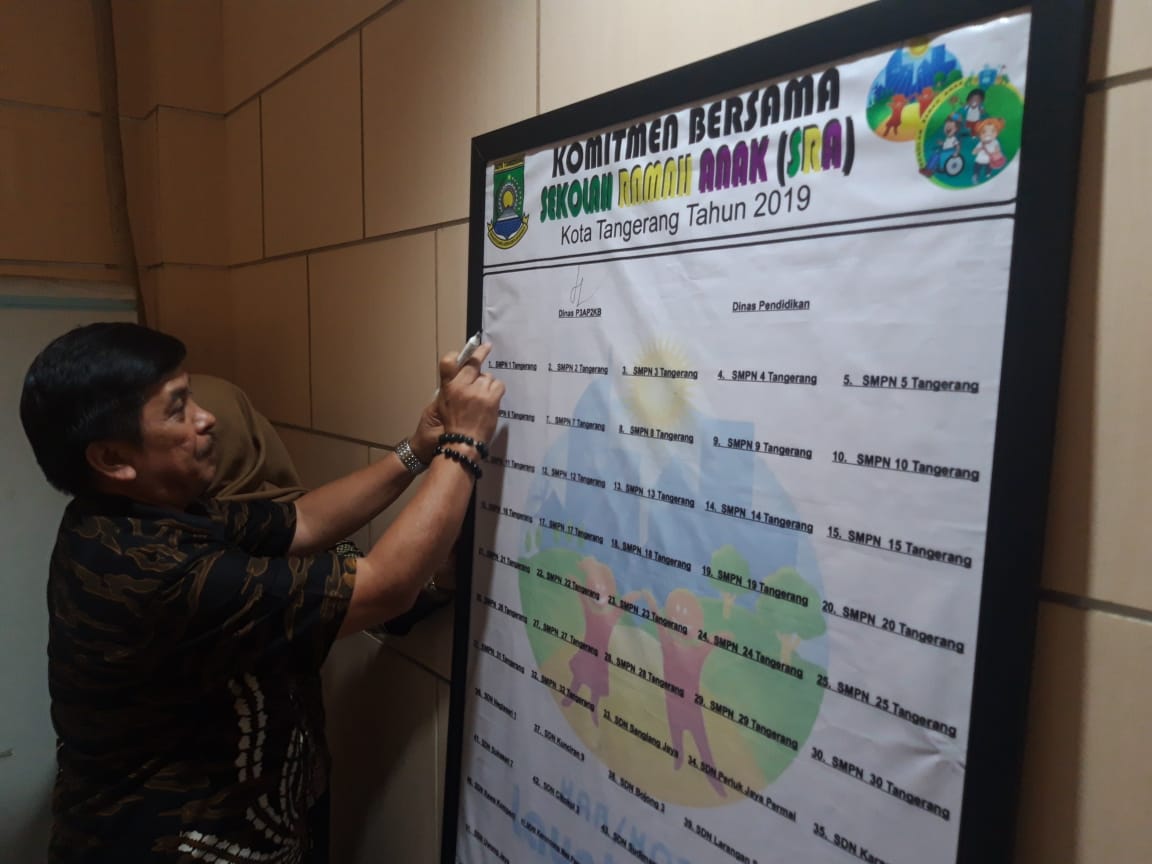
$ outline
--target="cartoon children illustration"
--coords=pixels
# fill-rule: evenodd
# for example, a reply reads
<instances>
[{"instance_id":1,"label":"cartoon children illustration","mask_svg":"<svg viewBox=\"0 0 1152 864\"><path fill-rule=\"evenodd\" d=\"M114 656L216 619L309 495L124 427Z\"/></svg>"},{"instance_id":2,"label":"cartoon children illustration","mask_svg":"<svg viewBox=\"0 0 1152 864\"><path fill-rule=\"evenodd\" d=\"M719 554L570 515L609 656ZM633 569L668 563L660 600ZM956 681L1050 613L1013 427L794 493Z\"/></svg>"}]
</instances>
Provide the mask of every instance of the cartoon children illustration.
<instances>
[{"instance_id":1,"label":"cartoon children illustration","mask_svg":"<svg viewBox=\"0 0 1152 864\"><path fill-rule=\"evenodd\" d=\"M966 128L970 135L976 135L975 127L977 123L984 119L987 115L984 108L985 96L985 90L976 88L969 92L963 111Z\"/></svg>"},{"instance_id":2,"label":"cartoon children illustration","mask_svg":"<svg viewBox=\"0 0 1152 864\"><path fill-rule=\"evenodd\" d=\"M610 604L609 599L616 593L616 584L611 568L588 555L578 565L584 574L586 588L593 592L593 597L581 593L580 600L584 615L585 627L582 641L597 650L594 654L578 649L569 662L572 678L568 689L577 695L582 686L588 686L589 699L593 706L592 719L594 725L598 725L599 713L595 710L599 702L609 691L609 668L604 657L615 625L624 612L619 606ZM632 592L621 599L627 602L635 601L642 596L642 592ZM571 706L572 700L566 697L562 702L563 707Z\"/></svg>"},{"instance_id":3,"label":"cartoon children illustration","mask_svg":"<svg viewBox=\"0 0 1152 864\"><path fill-rule=\"evenodd\" d=\"M671 620L686 627L687 635L662 627L658 628L663 658L663 673L666 680L685 690L684 698L670 691L665 691L667 718L672 743L679 751L674 767L678 771L684 763L685 733L690 731L702 760L715 768L715 763L708 743L704 720L703 708L694 702L694 694L698 691L705 662L714 645L696 638L703 623L703 612L697 597L685 588L677 588L667 596L663 615ZM642 595L653 613L660 614L654 595L648 590ZM709 773L708 779L719 796L726 797L725 787Z\"/></svg>"},{"instance_id":4,"label":"cartoon children illustration","mask_svg":"<svg viewBox=\"0 0 1152 864\"><path fill-rule=\"evenodd\" d=\"M901 124L903 111L909 102L905 95L897 93L891 97L890 103L891 111L891 115L886 124L884 130L884 137L888 136L889 132L893 132L899 135L899 128Z\"/></svg>"},{"instance_id":5,"label":"cartoon children illustration","mask_svg":"<svg viewBox=\"0 0 1152 864\"><path fill-rule=\"evenodd\" d=\"M925 86L917 96L918 105L921 118L924 118L935 97L935 93L931 87Z\"/></svg>"},{"instance_id":6,"label":"cartoon children illustration","mask_svg":"<svg viewBox=\"0 0 1152 864\"><path fill-rule=\"evenodd\" d=\"M1006 164L1006 159L997 136L1005 129L1005 121L1000 118L987 118L976 124L975 131L978 141L972 152L975 157L975 163L972 180L973 184L989 179Z\"/></svg>"},{"instance_id":7,"label":"cartoon children illustration","mask_svg":"<svg viewBox=\"0 0 1152 864\"><path fill-rule=\"evenodd\" d=\"M931 177L937 172L944 171L948 161L959 154L961 147L959 139L960 123L955 118L949 117L945 122L943 128L943 137L938 141L934 151L921 172L924 176ZM958 167L952 174L959 173Z\"/></svg>"}]
</instances>

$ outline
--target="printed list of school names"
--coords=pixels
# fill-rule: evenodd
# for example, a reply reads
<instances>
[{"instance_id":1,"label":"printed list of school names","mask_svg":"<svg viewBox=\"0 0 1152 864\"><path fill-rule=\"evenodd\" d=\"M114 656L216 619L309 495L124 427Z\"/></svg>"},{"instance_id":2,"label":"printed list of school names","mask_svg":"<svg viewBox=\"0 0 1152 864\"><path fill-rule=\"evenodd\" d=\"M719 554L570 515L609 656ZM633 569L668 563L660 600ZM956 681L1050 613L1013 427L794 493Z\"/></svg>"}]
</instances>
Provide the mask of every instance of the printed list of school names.
<instances>
[{"instance_id":1,"label":"printed list of school names","mask_svg":"<svg viewBox=\"0 0 1152 864\"><path fill-rule=\"evenodd\" d=\"M830 542L850 544L872 554L902 556L953 572L972 571L970 554L933 545L905 532L884 532L867 525L818 524L723 500L702 499L658 488L638 478L599 477L521 458L508 451L491 455L489 463L496 472L513 471L602 490L604 494L635 496L679 514L759 523L769 530L797 532ZM699 441L696 432L626 423L607 417L541 414L506 403L500 413L505 424L557 427L590 435L616 435L670 448L705 446L727 451L733 459L784 459L810 463L820 459L842 468L908 474L908 482L982 483L981 470L973 466L925 461L910 453L861 451L850 447L821 453L803 442L715 436ZM488 362L490 371L507 379L533 375L618 376L636 381L709 380L716 386L831 387L902 391L911 399L923 394L958 399L979 396L979 380L933 378L910 370L846 371L834 382L804 371L761 368L689 369L636 364L613 367L579 358L539 362L526 358L506 357ZM794 751L852 783L905 804L927 816L947 822L955 818L948 805L886 779L865 753L850 753L788 739L767 724L697 692L676 692L710 713ZM687 560L656 547L588 525L576 525L522 512L485 496L482 489L477 505L485 518L506 519L563 533L588 544L637 556L653 567L666 568L756 592L783 603L805 601L749 576L713 569L708 562ZM820 609L835 625L869 629L932 651L963 656L969 649L961 635L941 632L882 609L839 603L825 596ZM859 860L880 862L890 860L821 818L805 820L786 803L745 785L697 756L686 754L688 765L786 820ZM828 693L868 710L955 741L957 724L877 689L873 684L819 674L816 684ZM595 708L578 694L480 639L474 639L472 649L503 667L591 711ZM530 619L512 606L478 590L473 602L586 652L598 650L546 620ZM759 666L760 673L802 676L803 671L731 638L699 632L696 637ZM527 573L559 589L580 594L589 590L569 577L525 565L514 556L481 546L477 553L500 568ZM644 729L642 721L600 709L605 719L668 758L677 758L676 747ZM705 818L685 819L683 829L739 862L756 860L706 824ZM759 301L732 300L732 315L807 310L808 302L788 298ZM587 756L569 732L533 725L532 733L575 760L583 763ZM625 658L604 657L606 663L660 689L674 693L677 685ZM639 604L614 596L608 602L659 627L683 630L681 625ZM563 795L559 779L532 776L533 784L578 816L579 804ZM639 788L629 779L612 776L612 783L662 813L664 805L656 794ZM515 723L520 714L499 695L477 687L476 697ZM469 776L467 787L516 821L514 811L494 793ZM608 826L600 826L605 837L643 862L646 854ZM513 760L485 739L474 742L486 753L511 768ZM473 837L491 852L499 852L483 835ZM577 317L595 317L601 311L579 310Z\"/></svg>"}]
</instances>

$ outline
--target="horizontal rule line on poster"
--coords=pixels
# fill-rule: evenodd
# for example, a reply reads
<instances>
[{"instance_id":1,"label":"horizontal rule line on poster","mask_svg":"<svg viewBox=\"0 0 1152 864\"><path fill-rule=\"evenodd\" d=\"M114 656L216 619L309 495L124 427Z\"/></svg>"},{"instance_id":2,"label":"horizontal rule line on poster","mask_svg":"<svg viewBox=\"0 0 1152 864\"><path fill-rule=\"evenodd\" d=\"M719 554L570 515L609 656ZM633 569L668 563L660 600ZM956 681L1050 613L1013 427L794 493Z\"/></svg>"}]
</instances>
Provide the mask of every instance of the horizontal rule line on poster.
<instances>
[{"instance_id":1,"label":"horizontal rule line on poster","mask_svg":"<svg viewBox=\"0 0 1152 864\"><path fill-rule=\"evenodd\" d=\"M714 571L710 565L703 565L701 569L704 576L722 584L745 589L784 602L806 608L811 604L807 595L781 589L768 583L750 576L745 576L718 568Z\"/></svg>"},{"instance_id":2,"label":"horizontal rule line on poster","mask_svg":"<svg viewBox=\"0 0 1152 864\"><path fill-rule=\"evenodd\" d=\"M619 775L614 770L609 769L609 780L623 790L627 792L658 812L662 813L666 811L665 803L651 795L630 780Z\"/></svg>"},{"instance_id":3,"label":"horizontal rule line on poster","mask_svg":"<svg viewBox=\"0 0 1152 864\"><path fill-rule=\"evenodd\" d=\"M945 821L950 821L951 813L949 809L927 799L909 792L871 771L866 771L860 766L833 754L831 763L825 759L823 750L813 747L810 754L812 760L845 777L858 781L871 788L884 793L913 807L935 816Z\"/></svg>"},{"instance_id":4,"label":"horizontal rule line on poster","mask_svg":"<svg viewBox=\"0 0 1152 864\"><path fill-rule=\"evenodd\" d=\"M505 654L500 650L478 639L473 638L472 642L474 649L493 658L522 675L526 672L524 666Z\"/></svg>"},{"instance_id":5,"label":"horizontal rule line on poster","mask_svg":"<svg viewBox=\"0 0 1152 864\"><path fill-rule=\"evenodd\" d=\"M517 719L517 711L504 703L487 691L477 687L473 689L473 694L476 698L480 699L513 720Z\"/></svg>"},{"instance_id":6,"label":"horizontal rule line on poster","mask_svg":"<svg viewBox=\"0 0 1152 864\"><path fill-rule=\"evenodd\" d=\"M490 743L487 739L481 736L477 733L473 733L472 740L485 751L510 768L514 768L515 760Z\"/></svg>"},{"instance_id":7,"label":"horizontal rule line on poster","mask_svg":"<svg viewBox=\"0 0 1152 864\"><path fill-rule=\"evenodd\" d=\"M517 511L510 507L483 500L480 500L480 510L494 513L500 516L505 516L530 525L535 523L535 519L530 515Z\"/></svg>"},{"instance_id":8,"label":"horizontal rule line on poster","mask_svg":"<svg viewBox=\"0 0 1152 864\"><path fill-rule=\"evenodd\" d=\"M553 798L573 813L577 815L581 815L581 809L579 805L566 796L562 791L547 780L542 780L539 776L534 774L531 779L534 786L543 790L545 794Z\"/></svg>"},{"instance_id":9,"label":"horizontal rule line on poster","mask_svg":"<svg viewBox=\"0 0 1152 864\"><path fill-rule=\"evenodd\" d=\"M796 532L810 535L814 533L814 526L810 523L778 516L767 511L747 508L742 505L733 505L722 502L718 505L712 501L705 501L705 512L733 519L761 524L767 527Z\"/></svg>"},{"instance_id":10,"label":"horizontal rule line on poster","mask_svg":"<svg viewBox=\"0 0 1152 864\"><path fill-rule=\"evenodd\" d=\"M878 856L866 848L838 833L834 833L829 837L825 828L821 823L814 823L813 833L818 837L856 860L863 861L867 864L890 864L889 860Z\"/></svg>"},{"instance_id":11,"label":"horizontal rule line on poster","mask_svg":"<svg viewBox=\"0 0 1152 864\"><path fill-rule=\"evenodd\" d=\"M515 559L482 547L478 550L480 556L491 560L504 566L509 567L523 573L530 573L530 568L526 565L521 563ZM483 603L486 596L478 592L476 597L477 601Z\"/></svg>"},{"instance_id":12,"label":"horizontal rule line on poster","mask_svg":"<svg viewBox=\"0 0 1152 864\"><path fill-rule=\"evenodd\" d=\"M781 661L757 648L746 645L741 645L733 639L722 633L710 637L705 631L701 630L698 635L698 640L756 664L800 681L804 680L804 673L803 669Z\"/></svg>"},{"instance_id":13,"label":"horizontal rule line on poster","mask_svg":"<svg viewBox=\"0 0 1152 864\"><path fill-rule=\"evenodd\" d=\"M732 369L726 377L723 370L719 369L715 380L720 383L733 384L797 385L814 386L818 385L818 375L805 373L780 373L773 370L743 369Z\"/></svg>"},{"instance_id":14,"label":"horizontal rule line on poster","mask_svg":"<svg viewBox=\"0 0 1152 864\"><path fill-rule=\"evenodd\" d=\"M647 683L664 692L671 692L681 698L685 698L685 691L681 687L663 679L632 661L626 658L613 655L606 651L604 660L607 664L629 674L642 682Z\"/></svg>"},{"instance_id":15,"label":"horizontal rule line on poster","mask_svg":"<svg viewBox=\"0 0 1152 864\"><path fill-rule=\"evenodd\" d=\"M913 458L893 457L880 454L858 452L854 461L848 461L844 451L833 452L832 462L838 466L890 471L942 479L953 479L976 483L980 481L981 473L980 469L974 469L928 463Z\"/></svg>"},{"instance_id":16,"label":"horizontal rule line on poster","mask_svg":"<svg viewBox=\"0 0 1152 864\"><path fill-rule=\"evenodd\" d=\"M920 227L934 225L958 224L988 218L1014 218L1013 208L1016 198L1000 201L909 211L840 220L833 220L802 225L734 233L689 240L670 241L620 249L616 252L599 250L536 258L505 264L485 266L484 275L491 275L519 270L550 269L542 266L525 266L546 264L553 262L565 262L555 266L570 266L588 258L645 257L657 257L652 255L628 255L653 250L668 250L663 254L679 254L683 247L711 244L723 244L728 241L860 224L916 219L920 217L971 211L1001 211L968 218L949 220L934 220L930 222L900 222L898 226L885 227ZM868 230L818 234L813 237L833 237L870 232ZM719 245L714 248L741 248L755 243L740 243L729 245ZM811 239L805 235L794 239Z\"/></svg>"},{"instance_id":17,"label":"horizontal rule line on poster","mask_svg":"<svg viewBox=\"0 0 1152 864\"><path fill-rule=\"evenodd\" d=\"M727 842L714 832L706 828L697 821L694 823L692 819L684 816L684 827L696 835L741 864L757 864L757 860Z\"/></svg>"},{"instance_id":18,"label":"horizontal rule line on poster","mask_svg":"<svg viewBox=\"0 0 1152 864\"><path fill-rule=\"evenodd\" d=\"M594 646L580 640L564 630L546 621L534 617L532 627L540 632L553 637L593 656L599 657L599 650Z\"/></svg>"},{"instance_id":19,"label":"horizontal rule line on poster","mask_svg":"<svg viewBox=\"0 0 1152 864\"><path fill-rule=\"evenodd\" d=\"M510 864L510 859L497 847L490 841L476 828L466 821L464 824L465 833L473 838L482 848L490 853L502 864Z\"/></svg>"},{"instance_id":20,"label":"horizontal rule line on poster","mask_svg":"<svg viewBox=\"0 0 1152 864\"><path fill-rule=\"evenodd\" d=\"M773 813L795 823L797 819L796 812L776 802L770 797L755 789L750 788L738 779L730 776L716 768L708 762L689 753L688 758L688 765L710 779L718 782Z\"/></svg>"},{"instance_id":21,"label":"horizontal rule line on poster","mask_svg":"<svg viewBox=\"0 0 1152 864\"><path fill-rule=\"evenodd\" d=\"M583 595L594 599L599 595L570 577L560 575L541 568L536 568L535 575L538 579L563 588L577 594ZM616 605L615 598L610 597L611 605ZM592 649L593 656L598 656L598 650ZM485 555L483 548L480 555Z\"/></svg>"},{"instance_id":22,"label":"horizontal rule line on poster","mask_svg":"<svg viewBox=\"0 0 1152 864\"><path fill-rule=\"evenodd\" d=\"M691 445L695 444L695 436L690 433L682 433L672 432L658 428L633 425L626 429L622 424L618 424L618 434L629 437L635 437L665 441L671 443L677 443Z\"/></svg>"},{"instance_id":23,"label":"horizontal rule line on poster","mask_svg":"<svg viewBox=\"0 0 1152 864\"><path fill-rule=\"evenodd\" d=\"M718 436L713 436L712 446L717 449L733 450L753 454L777 456L784 458L794 458L808 460L812 459L812 450L808 448L777 444L773 442L741 438L727 438L727 443L722 443Z\"/></svg>"},{"instance_id":24,"label":"horizontal rule line on poster","mask_svg":"<svg viewBox=\"0 0 1152 864\"><path fill-rule=\"evenodd\" d=\"M611 538L611 548L645 560L654 562L666 567L683 571L689 573L693 572L693 564L685 560L672 557L660 550L643 546L634 542L617 538Z\"/></svg>"},{"instance_id":25,"label":"horizontal rule line on poster","mask_svg":"<svg viewBox=\"0 0 1152 864\"><path fill-rule=\"evenodd\" d=\"M515 812L500 798L487 790L484 785L469 775L466 779L467 786L483 799L493 806L503 814L514 821L516 817Z\"/></svg>"},{"instance_id":26,"label":"horizontal rule line on poster","mask_svg":"<svg viewBox=\"0 0 1152 864\"><path fill-rule=\"evenodd\" d=\"M599 545L604 545L604 535L597 534L587 531L579 526L571 523L566 523L541 516L536 520L538 527L544 528L562 534Z\"/></svg>"},{"instance_id":27,"label":"horizontal rule line on poster","mask_svg":"<svg viewBox=\"0 0 1152 864\"><path fill-rule=\"evenodd\" d=\"M585 485L603 489L607 488L607 483L602 479L589 476L579 472L545 466L541 470L542 476L555 479L559 479L580 485Z\"/></svg>"},{"instance_id":28,"label":"horizontal rule line on poster","mask_svg":"<svg viewBox=\"0 0 1152 864\"><path fill-rule=\"evenodd\" d=\"M965 654L965 643L912 627L899 620L877 615L863 608L841 605L839 612L831 601L825 600L822 604L822 613L849 622L865 626L925 645L961 655ZM878 616L881 623L876 624Z\"/></svg>"},{"instance_id":29,"label":"horizontal rule line on poster","mask_svg":"<svg viewBox=\"0 0 1152 864\"><path fill-rule=\"evenodd\" d=\"M509 458L506 454L502 456L498 455L490 455L486 461L486 465L500 469L507 469L521 471L526 473L535 474L537 470L536 466L528 463L525 463Z\"/></svg>"},{"instance_id":30,"label":"horizontal rule line on poster","mask_svg":"<svg viewBox=\"0 0 1152 864\"><path fill-rule=\"evenodd\" d=\"M607 426L605 423L597 421L591 421L576 417L546 415L546 425L550 425L567 428L596 432L606 432Z\"/></svg>"},{"instance_id":31,"label":"horizontal rule line on poster","mask_svg":"<svg viewBox=\"0 0 1152 864\"><path fill-rule=\"evenodd\" d=\"M538 723L534 723L534 733L578 761L584 762L586 758L584 751L567 742L563 737L544 727Z\"/></svg>"},{"instance_id":32,"label":"horizontal rule line on poster","mask_svg":"<svg viewBox=\"0 0 1152 864\"><path fill-rule=\"evenodd\" d=\"M955 726L911 710L895 700L875 694L870 690L839 679L834 687L827 675L817 674L817 685L827 692L840 696L849 701L872 709L915 726L943 735L955 741L958 731Z\"/></svg>"},{"instance_id":33,"label":"horizontal rule line on poster","mask_svg":"<svg viewBox=\"0 0 1152 864\"><path fill-rule=\"evenodd\" d=\"M609 374L609 368L605 365L589 365L582 363L556 363L548 362L548 372L567 374L590 375L605 375ZM501 368L493 365L492 361L488 361L491 368ZM536 364L532 364L533 372Z\"/></svg>"},{"instance_id":34,"label":"horizontal rule line on poster","mask_svg":"<svg viewBox=\"0 0 1152 864\"><path fill-rule=\"evenodd\" d=\"M477 591L475 599L477 603L487 608L493 609L526 625L527 625L527 617L521 613L483 593Z\"/></svg>"},{"instance_id":35,"label":"horizontal rule line on poster","mask_svg":"<svg viewBox=\"0 0 1152 864\"><path fill-rule=\"evenodd\" d=\"M874 549L884 553L897 554L964 569L971 569L973 562L971 556L926 546L905 539L887 538L886 544L883 536L869 532L864 532L853 529L848 530L847 535L843 535L839 526L829 525L827 531L827 539L866 549Z\"/></svg>"},{"instance_id":36,"label":"horizontal rule line on poster","mask_svg":"<svg viewBox=\"0 0 1152 864\"><path fill-rule=\"evenodd\" d=\"M661 490L651 487L644 487L637 484L614 481L613 486L613 491L618 493L660 502L689 509L696 509L695 499L683 496L672 495Z\"/></svg>"},{"instance_id":37,"label":"horizontal rule line on poster","mask_svg":"<svg viewBox=\"0 0 1152 864\"><path fill-rule=\"evenodd\" d=\"M628 733L641 742L672 758L679 762L683 754L679 749L657 735L635 724L625 716L605 708L601 708L601 715L604 721Z\"/></svg>"},{"instance_id":38,"label":"horizontal rule line on poster","mask_svg":"<svg viewBox=\"0 0 1152 864\"><path fill-rule=\"evenodd\" d=\"M537 670L533 669L531 673L532 680L564 697L566 701L577 704L584 708L591 713L595 713L596 708L590 701L580 696L568 687L549 676L540 674Z\"/></svg>"},{"instance_id":39,"label":"horizontal rule line on poster","mask_svg":"<svg viewBox=\"0 0 1152 864\"><path fill-rule=\"evenodd\" d=\"M705 701L702 695L697 693L694 698L695 704L703 709L740 727L754 732L772 743L779 745L793 752L799 752L799 742L795 739L787 736L743 713L737 713L713 699ZM696 758L690 755L690 761Z\"/></svg>"},{"instance_id":40,"label":"horizontal rule line on poster","mask_svg":"<svg viewBox=\"0 0 1152 864\"><path fill-rule=\"evenodd\" d=\"M920 392L943 393L963 395L979 395L981 382L974 380L932 379L915 376L902 376L871 374L864 374L861 383L854 382L849 374L844 374L841 386L847 388L881 390L895 390L905 392Z\"/></svg>"}]
</instances>

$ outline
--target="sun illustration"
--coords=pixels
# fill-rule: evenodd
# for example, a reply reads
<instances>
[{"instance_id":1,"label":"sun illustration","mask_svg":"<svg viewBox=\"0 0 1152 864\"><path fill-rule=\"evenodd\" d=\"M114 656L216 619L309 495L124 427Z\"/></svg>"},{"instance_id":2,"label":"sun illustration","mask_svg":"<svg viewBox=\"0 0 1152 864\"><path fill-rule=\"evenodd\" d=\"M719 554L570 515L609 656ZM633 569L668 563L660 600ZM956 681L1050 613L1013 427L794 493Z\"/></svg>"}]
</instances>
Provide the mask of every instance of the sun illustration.
<instances>
[{"instance_id":1,"label":"sun illustration","mask_svg":"<svg viewBox=\"0 0 1152 864\"><path fill-rule=\"evenodd\" d=\"M694 388L693 380L681 374L689 370L689 364L683 351L666 340L659 340L643 349L632 371L637 374L630 379L624 400L633 417L641 424L666 429L674 428L690 406Z\"/></svg>"},{"instance_id":2,"label":"sun illustration","mask_svg":"<svg viewBox=\"0 0 1152 864\"><path fill-rule=\"evenodd\" d=\"M929 47L929 42L925 41L926 42L912 43L907 46L907 49L910 54L917 57L925 54Z\"/></svg>"}]
</instances>

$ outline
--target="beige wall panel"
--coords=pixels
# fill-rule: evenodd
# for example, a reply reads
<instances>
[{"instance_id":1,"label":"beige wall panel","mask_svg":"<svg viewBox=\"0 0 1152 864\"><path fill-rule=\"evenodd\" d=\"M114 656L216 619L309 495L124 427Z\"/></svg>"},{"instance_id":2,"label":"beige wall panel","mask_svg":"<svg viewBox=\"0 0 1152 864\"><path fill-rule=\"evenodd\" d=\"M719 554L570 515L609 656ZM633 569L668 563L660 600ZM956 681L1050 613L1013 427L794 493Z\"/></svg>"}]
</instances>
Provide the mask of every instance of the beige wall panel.
<instances>
[{"instance_id":1,"label":"beige wall panel","mask_svg":"<svg viewBox=\"0 0 1152 864\"><path fill-rule=\"evenodd\" d=\"M1152 67L1152 4L1145 0L1096 0L1095 20L1089 74L1089 79L1094 80L1145 69Z\"/></svg>"},{"instance_id":2,"label":"beige wall panel","mask_svg":"<svg viewBox=\"0 0 1152 864\"><path fill-rule=\"evenodd\" d=\"M329 743L333 756L332 793L332 861L341 864L376 864L387 861L408 864L434 864L438 859L439 838L436 834L438 785L436 776L438 692L436 678L360 633L336 642L324 670Z\"/></svg>"},{"instance_id":3,"label":"beige wall panel","mask_svg":"<svg viewBox=\"0 0 1152 864\"><path fill-rule=\"evenodd\" d=\"M437 356L452 352L458 352L466 339L467 305L468 225L460 225L437 230Z\"/></svg>"},{"instance_id":4,"label":"beige wall panel","mask_svg":"<svg viewBox=\"0 0 1152 864\"><path fill-rule=\"evenodd\" d=\"M309 488L316 488L365 467L369 464L368 450L366 446L322 435L280 426L277 430L288 451L304 485ZM371 547L370 527L365 526L350 537L364 553Z\"/></svg>"},{"instance_id":5,"label":"beige wall panel","mask_svg":"<svg viewBox=\"0 0 1152 864\"><path fill-rule=\"evenodd\" d=\"M217 113L225 112L222 13L222 0L149 0L152 10L151 44L154 61L153 70L154 77L153 92L158 104Z\"/></svg>"},{"instance_id":6,"label":"beige wall panel","mask_svg":"<svg viewBox=\"0 0 1152 864\"><path fill-rule=\"evenodd\" d=\"M233 325L234 309L229 288L227 271L215 268L177 267L156 268L158 307L156 327L183 340L188 347L187 368L235 381L235 358L233 350Z\"/></svg>"},{"instance_id":7,"label":"beige wall panel","mask_svg":"<svg viewBox=\"0 0 1152 864\"><path fill-rule=\"evenodd\" d=\"M248 392L255 405L272 420L302 426L310 425L308 288L305 258L297 257L229 270L235 307L234 334L236 349L236 383Z\"/></svg>"},{"instance_id":8,"label":"beige wall panel","mask_svg":"<svg viewBox=\"0 0 1152 864\"><path fill-rule=\"evenodd\" d=\"M261 175L260 106L254 100L225 119L225 164L227 215L227 252L229 264L257 260L263 256L263 229Z\"/></svg>"},{"instance_id":9,"label":"beige wall panel","mask_svg":"<svg viewBox=\"0 0 1152 864\"><path fill-rule=\"evenodd\" d=\"M224 264L226 235L225 200L225 137L224 118L216 116L162 108L157 112L158 124L157 154L160 252L165 263Z\"/></svg>"},{"instance_id":10,"label":"beige wall panel","mask_svg":"<svg viewBox=\"0 0 1152 864\"><path fill-rule=\"evenodd\" d=\"M1039 622L1028 741L1022 790L1018 852L1018 864L1091 864L1152 861L1152 762L1148 757L1147 734L1152 725L1152 695L1141 683L1142 659L1152 655L1152 623L1095 612L1088 612L1042 603Z\"/></svg>"},{"instance_id":11,"label":"beige wall panel","mask_svg":"<svg viewBox=\"0 0 1152 864\"><path fill-rule=\"evenodd\" d=\"M227 104L230 108L249 98L332 41L388 5L388 0L293 0L289 3L279 0L223 0L223 40L226 63L226 82Z\"/></svg>"},{"instance_id":12,"label":"beige wall panel","mask_svg":"<svg viewBox=\"0 0 1152 864\"><path fill-rule=\"evenodd\" d=\"M304 486L313 489L363 468L369 464L368 447L317 433L281 426L277 430L291 457Z\"/></svg>"},{"instance_id":13,"label":"beige wall panel","mask_svg":"<svg viewBox=\"0 0 1152 864\"><path fill-rule=\"evenodd\" d=\"M530 0L505 0L499 3L476 3L469 0L421 0L401 3L364 28L365 196L367 232L370 236L467 217L471 137L535 114L535 3Z\"/></svg>"},{"instance_id":14,"label":"beige wall panel","mask_svg":"<svg viewBox=\"0 0 1152 864\"><path fill-rule=\"evenodd\" d=\"M453 634L453 613L451 607L436 611L428 618L418 623L404 636L382 637L385 644L445 678L450 678ZM396 501L371 523L372 534L371 543L377 542L401 511L411 501L422 480L418 477ZM370 458L373 463L391 456L392 451L371 447ZM429 572L429 579L435 574Z\"/></svg>"},{"instance_id":15,"label":"beige wall panel","mask_svg":"<svg viewBox=\"0 0 1152 864\"><path fill-rule=\"evenodd\" d=\"M158 234L158 198L159 194L157 157L158 117L154 114L147 119L141 120L122 117L120 125L128 208L138 266L147 266L161 261Z\"/></svg>"},{"instance_id":16,"label":"beige wall panel","mask_svg":"<svg viewBox=\"0 0 1152 864\"><path fill-rule=\"evenodd\" d=\"M433 233L429 232L310 255L311 309L313 360L314 427L375 443L394 443L412 432L423 407L429 402L437 383L435 342L434 253Z\"/></svg>"},{"instance_id":17,"label":"beige wall panel","mask_svg":"<svg viewBox=\"0 0 1152 864\"><path fill-rule=\"evenodd\" d=\"M0 175L0 259L114 263L116 259L107 200L100 120L79 113L0 106Z\"/></svg>"},{"instance_id":18,"label":"beige wall panel","mask_svg":"<svg viewBox=\"0 0 1152 864\"><path fill-rule=\"evenodd\" d=\"M116 50L119 110L121 115L142 118L156 105L154 82L154 48L152 39L153 3L139 0L112 0L113 27Z\"/></svg>"},{"instance_id":19,"label":"beige wall panel","mask_svg":"<svg viewBox=\"0 0 1152 864\"><path fill-rule=\"evenodd\" d=\"M552 0L541 0L540 41L540 111L547 111L828 16L865 4L854 0L809 0L803 3L766 0L727 0L705 6L691 0L670 0L656 5L646 0L585 0L579 4Z\"/></svg>"},{"instance_id":20,"label":"beige wall panel","mask_svg":"<svg viewBox=\"0 0 1152 864\"><path fill-rule=\"evenodd\" d=\"M386 636L380 638L383 643L444 679L449 680L451 675L453 640L454 614L453 609L449 606L434 612L428 617L415 624L409 632L402 636Z\"/></svg>"},{"instance_id":21,"label":"beige wall panel","mask_svg":"<svg viewBox=\"0 0 1152 864\"><path fill-rule=\"evenodd\" d=\"M8 0L0 4L0 99L71 108L99 110L100 103L93 22L89 3L76 0Z\"/></svg>"},{"instance_id":22,"label":"beige wall panel","mask_svg":"<svg viewBox=\"0 0 1152 864\"><path fill-rule=\"evenodd\" d=\"M360 107L359 37L355 35L332 47L261 97L263 118L264 204L266 251L269 255L338 243L363 237Z\"/></svg>"},{"instance_id":23,"label":"beige wall panel","mask_svg":"<svg viewBox=\"0 0 1152 864\"><path fill-rule=\"evenodd\" d=\"M142 117L158 104L202 111L221 113L225 111L222 13L220 0L112 0L121 114Z\"/></svg>"},{"instance_id":24,"label":"beige wall panel","mask_svg":"<svg viewBox=\"0 0 1152 864\"><path fill-rule=\"evenodd\" d=\"M1152 464L1146 456L1148 429L1152 427L1152 392L1148 385L1148 370L1152 368L1152 296L1147 289L1152 257L1146 230L1152 223L1152 167L1143 156L1142 143L1152 135L1152 82L1143 82L1090 95L1087 104L1077 223L1051 495L1044 581L1048 587L1152 610L1152 551L1146 542L1147 526L1152 523Z\"/></svg>"}]
</instances>

